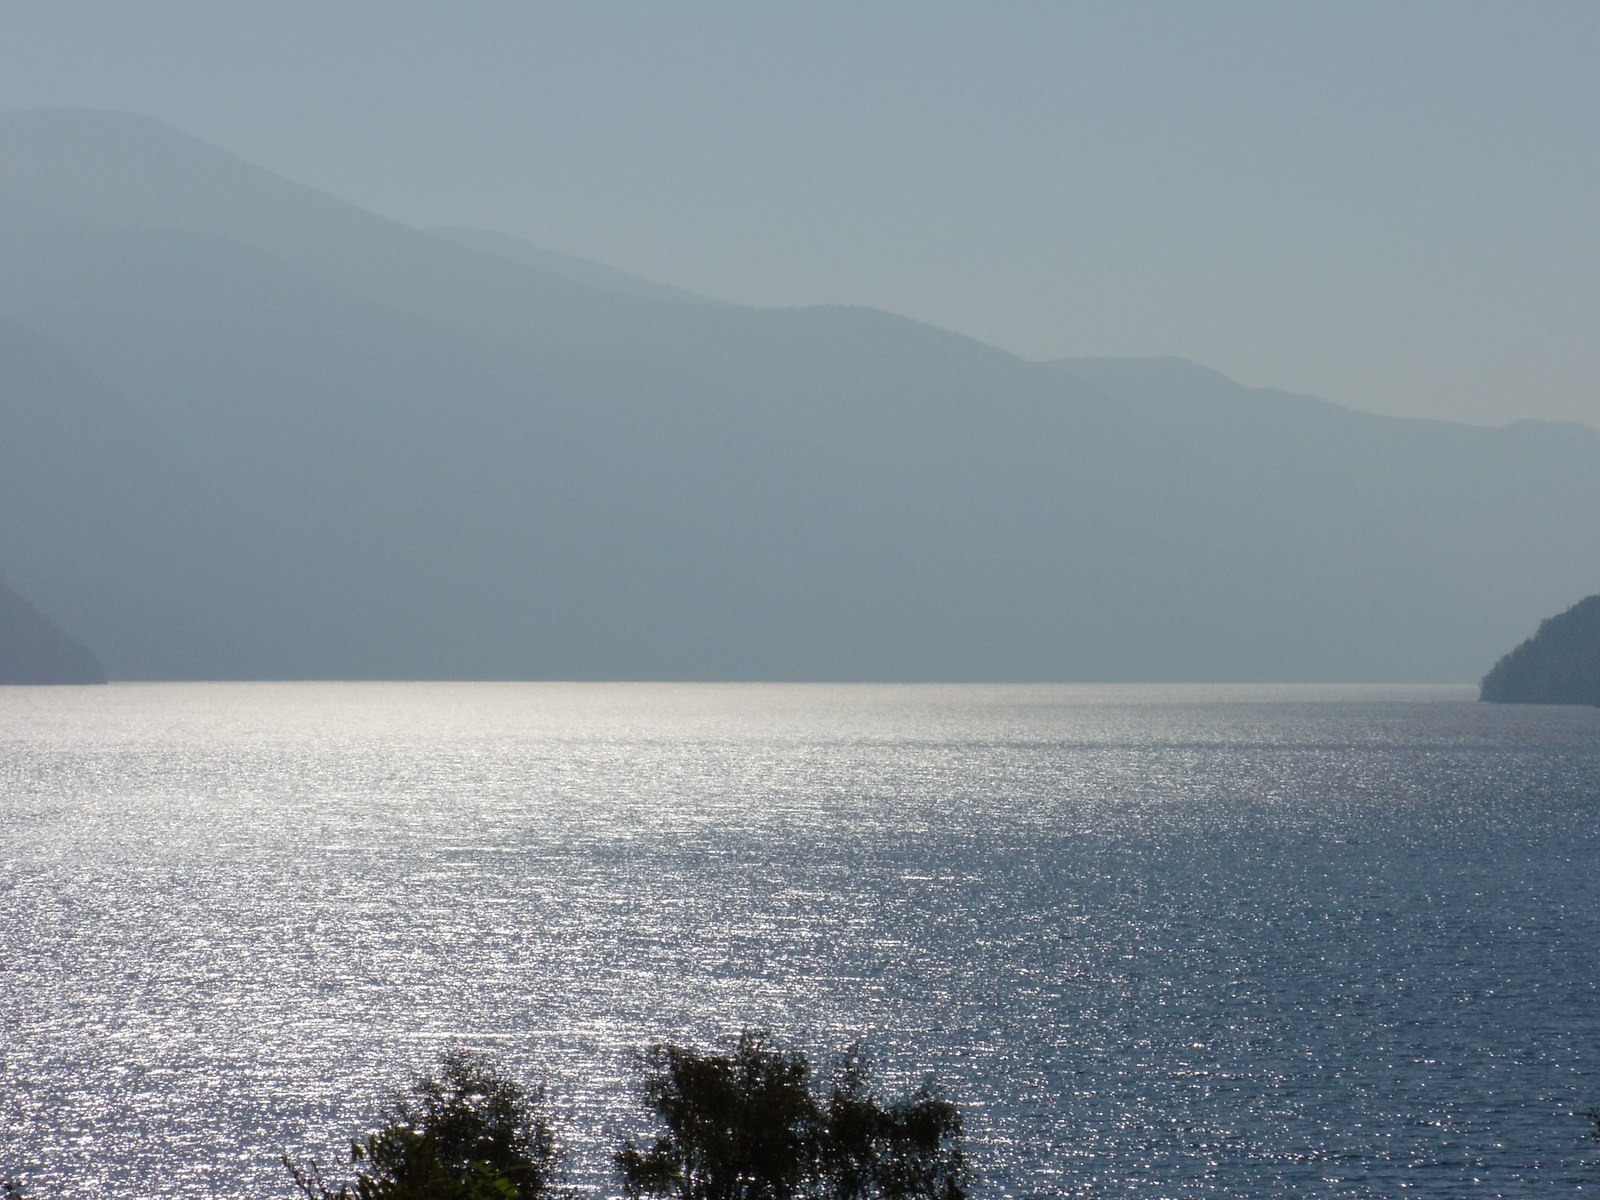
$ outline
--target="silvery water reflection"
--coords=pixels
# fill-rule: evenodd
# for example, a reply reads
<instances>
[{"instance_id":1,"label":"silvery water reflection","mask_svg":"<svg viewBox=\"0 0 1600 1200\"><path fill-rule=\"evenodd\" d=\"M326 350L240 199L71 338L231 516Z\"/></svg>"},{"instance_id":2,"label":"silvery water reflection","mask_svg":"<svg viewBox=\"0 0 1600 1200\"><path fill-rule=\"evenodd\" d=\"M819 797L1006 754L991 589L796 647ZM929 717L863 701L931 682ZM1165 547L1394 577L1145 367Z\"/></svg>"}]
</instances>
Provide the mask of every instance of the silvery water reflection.
<instances>
[{"instance_id":1,"label":"silvery water reflection","mask_svg":"<svg viewBox=\"0 0 1600 1200\"><path fill-rule=\"evenodd\" d=\"M983 1196L1552 1196L1600 1176L1582 1110L1600 1102L1595 803L1600 797L1600 710L1480 707L1465 689L600 685L208 684L0 690L0 944L5 948L0 1155L35 1197L289 1195L278 1152L335 1151L404 1075L452 1040L493 1049L518 1072L547 1075L578 1183L606 1191L608 1146L634 1119L631 1052L649 1039L711 1040L754 1024L819 1052L864 1036L892 1081L935 1069L967 1108Z\"/></svg>"}]
</instances>

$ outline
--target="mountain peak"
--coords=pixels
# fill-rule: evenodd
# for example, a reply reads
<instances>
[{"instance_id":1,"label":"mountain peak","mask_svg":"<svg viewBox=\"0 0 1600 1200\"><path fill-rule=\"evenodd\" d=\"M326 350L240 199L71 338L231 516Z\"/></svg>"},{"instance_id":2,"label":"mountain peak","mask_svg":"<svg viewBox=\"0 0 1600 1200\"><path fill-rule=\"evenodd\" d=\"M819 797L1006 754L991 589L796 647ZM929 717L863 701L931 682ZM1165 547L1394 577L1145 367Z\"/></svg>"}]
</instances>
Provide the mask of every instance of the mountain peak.
<instances>
[{"instance_id":1,"label":"mountain peak","mask_svg":"<svg viewBox=\"0 0 1600 1200\"><path fill-rule=\"evenodd\" d=\"M285 210L304 206L311 198L378 222L379 218L307 186L290 181L158 119L134 113L91 109L34 109L0 113L0 196L22 211L53 225L180 229L226 238L241 229L281 220Z\"/></svg>"},{"instance_id":2,"label":"mountain peak","mask_svg":"<svg viewBox=\"0 0 1600 1200\"><path fill-rule=\"evenodd\" d=\"M117 166L128 156L159 157L163 165L171 165L177 155L198 155L213 161L229 161L242 166L243 160L175 126L145 114L115 110L84 108L44 108L0 111L0 146L7 155L28 154L34 161L59 163L94 155L110 155ZM7 180L8 189L19 181Z\"/></svg>"}]
</instances>

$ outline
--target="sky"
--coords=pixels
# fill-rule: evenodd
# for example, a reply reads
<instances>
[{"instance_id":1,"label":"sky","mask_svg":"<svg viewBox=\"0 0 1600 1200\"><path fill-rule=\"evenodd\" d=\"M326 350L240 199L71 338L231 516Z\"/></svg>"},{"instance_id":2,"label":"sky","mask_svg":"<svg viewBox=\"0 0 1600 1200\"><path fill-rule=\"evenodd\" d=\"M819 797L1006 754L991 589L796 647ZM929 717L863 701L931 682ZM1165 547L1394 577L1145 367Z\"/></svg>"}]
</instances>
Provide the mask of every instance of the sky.
<instances>
[{"instance_id":1,"label":"sky","mask_svg":"<svg viewBox=\"0 0 1600 1200\"><path fill-rule=\"evenodd\" d=\"M337 0L11 0L0 15L0 109L70 106L145 112L269 168L410 224L477 225L727 300L767 305L846 303L889 309L1037 359L1082 355L1181 354L1255 385L1283 387L1374 412L1499 424L1525 417L1600 422L1600 5L1591 0L1262 2L948 3L942 0L783 3Z\"/></svg>"}]
</instances>

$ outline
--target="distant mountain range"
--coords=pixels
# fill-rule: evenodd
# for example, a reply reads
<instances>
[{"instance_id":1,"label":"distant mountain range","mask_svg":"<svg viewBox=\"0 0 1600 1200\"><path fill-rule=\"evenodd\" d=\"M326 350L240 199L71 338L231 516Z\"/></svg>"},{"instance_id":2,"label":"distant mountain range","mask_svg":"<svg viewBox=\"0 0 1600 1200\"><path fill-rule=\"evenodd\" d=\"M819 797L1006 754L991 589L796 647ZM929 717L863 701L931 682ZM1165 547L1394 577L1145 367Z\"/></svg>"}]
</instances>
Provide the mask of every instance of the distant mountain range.
<instances>
[{"instance_id":1,"label":"distant mountain range","mask_svg":"<svg viewBox=\"0 0 1600 1200\"><path fill-rule=\"evenodd\" d=\"M1034 362L886 313L852 308L758 309L713 301L483 231L412 229L279 177L149 119L98 111L0 114L0 567L15 588L96 653L112 678L441 678L1057 680L1471 680L1539 617L1600 588L1600 434L1583 427L1526 422L1499 429L1383 418L1234 382L1181 359Z\"/></svg>"}]
</instances>

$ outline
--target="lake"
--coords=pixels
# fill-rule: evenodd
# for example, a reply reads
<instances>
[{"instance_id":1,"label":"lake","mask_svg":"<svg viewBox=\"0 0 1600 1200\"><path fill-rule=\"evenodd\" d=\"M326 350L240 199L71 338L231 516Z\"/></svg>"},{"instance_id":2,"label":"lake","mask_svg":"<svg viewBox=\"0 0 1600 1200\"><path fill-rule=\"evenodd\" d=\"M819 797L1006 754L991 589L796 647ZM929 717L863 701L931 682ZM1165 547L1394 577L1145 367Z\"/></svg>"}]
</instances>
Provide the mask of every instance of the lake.
<instances>
[{"instance_id":1,"label":"lake","mask_svg":"<svg viewBox=\"0 0 1600 1200\"><path fill-rule=\"evenodd\" d=\"M0 1173L22 1180L29 1198L290 1196L283 1150L339 1165L346 1138L374 1124L381 1100L450 1044L490 1049L519 1077L545 1080L576 1185L604 1196L615 1139L644 1128L636 1091L638 1048L662 1039L711 1045L754 1026L821 1057L860 1038L894 1087L935 1072L966 1111L977 1197L1546 1197L1600 1184L1600 1149L1584 1111L1600 1104L1600 709L1478 705L1467 687L675 685L302 683L0 688Z\"/></svg>"}]
</instances>

